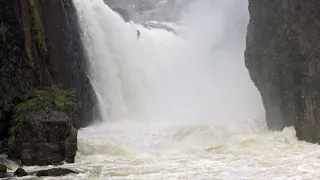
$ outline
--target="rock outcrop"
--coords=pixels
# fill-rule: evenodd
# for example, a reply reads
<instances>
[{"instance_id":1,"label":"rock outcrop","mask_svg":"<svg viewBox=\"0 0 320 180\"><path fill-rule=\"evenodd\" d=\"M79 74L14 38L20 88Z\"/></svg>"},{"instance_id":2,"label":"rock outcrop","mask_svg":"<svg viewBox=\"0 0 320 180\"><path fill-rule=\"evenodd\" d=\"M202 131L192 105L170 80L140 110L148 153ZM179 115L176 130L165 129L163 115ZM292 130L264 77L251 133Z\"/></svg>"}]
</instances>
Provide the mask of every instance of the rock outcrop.
<instances>
[{"instance_id":1,"label":"rock outcrop","mask_svg":"<svg viewBox=\"0 0 320 180\"><path fill-rule=\"evenodd\" d=\"M0 172L2 173L6 173L7 171L7 166L2 164L0 164Z\"/></svg>"},{"instance_id":2,"label":"rock outcrop","mask_svg":"<svg viewBox=\"0 0 320 180\"><path fill-rule=\"evenodd\" d=\"M54 168L52 169L46 170L42 170L37 172L36 176L40 177L45 176L50 176L54 177L63 176L69 174L74 174L78 173L69 169L59 168Z\"/></svg>"},{"instance_id":3,"label":"rock outcrop","mask_svg":"<svg viewBox=\"0 0 320 180\"><path fill-rule=\"evenodd\" d=\"M21 177L29 175L28 174L23 168L19 168L14 172L14 176Z\"/></svg>"},{"instance_id":4,"label":"rock outcrop","mask_svg":"<svg viewBox=\"0 0 320 180\"><path fill-rule=\"evenodd\" d=\"M16 158L21 160L22 164L27 165L43 165L58 164L64 161L71 163L74 162L74 158L77 150L77 131L74 127L78 112L74 93L70 91L42 90L37 90L25 96L22 102L14 106L12 114L11 128L9 134L10 138L8 143L9 149L9 156L12 158Z\"/></svg>"},{"instance_id":5,"label":"rock outcrop","mask_svg":"<svg viewBox=\"0 0 320 180\"><path fill-rule=\"evenodd\" d=\"M41 164L44 162L49 163L64 159L71 162L72 157L75 152L71 153L65 148L75 151L74 146L68 148L62 143L67 143L66 136L59 136L59 141L60 145L56 144L58 140L52 136L59 135L63 132L54 132L49 128L40 128L40 127L49 125L49 127L61 126L63 130L71 134L75 132L72 127L85 127L91 123L93 113L97 112L94 105L96 100L94 93L86 73L86 58L80 36L77 15L72 0L0 0L0 153L9 151L11 156L21 158L25 156L32 158L36 156L41 159L48 153L57 154L58 150L62 157L54 157L55 161L49 158L48 161L42 159ZM67 89L76 99L71 105L80 110L74 111L70 110L77 114L71 114L68 105L62 107L68 107L67 109L59 109L60 105L56 98L53 102L58 104L45 105L49 109L33 109L42 106L42 101L35 101L24 97L35 90L44 87L49 87L56 90L46 90L52 94L63 94ZM45 153L41 155L37 154L27 155L18 148L22 147L34 151L39 150ZM33 106L23 113L18 107L23 104L32 105ZM55 143L50 145L46 144L47 148L43 150L45 143ZM36 138L35 145L29 138ZM11 143L18 145L16 150ZM29 164L28 160L23 160L24 163ZM50 137L42 137L49 133ZM7 140L10 138L9 147ZM39 162L32 159L33 163ZM29 130L34 134L28 134ZM70 142L75 143L73 138ZM40 148L39 143L42 144Z\"/></svg>"},{"instance_id":6,"label":"rock outcrop","mask_svg":"<svg viewBox=\"0 0 320 180\"><path fill-rule=\"evenodd\" d=\"M287 126L295 126L296 132L299 139L307 141L320 143L320 84L320 62L319 58L320 54L320 34L318 29L320 28L320 1L315 0L303 1L299 1L295 0L291 1L267 1L249 0L250 21L248 26L247 39L247 48L245 54L246 65L249 71L251 78L259 90L261 94L265 109L268 127L272 130L280 130Z\"/></svg>"},{"instance_id":7,"label":"rock outcrop","mask_svg":"<svg viewBox=\"0 0 320 180\"><path fill-rule=\"evenodd\" d=\"M5 178L6 176L7 170L7 166L2 164L0 164L0 178Z\"/></svg>"}]
</instances>

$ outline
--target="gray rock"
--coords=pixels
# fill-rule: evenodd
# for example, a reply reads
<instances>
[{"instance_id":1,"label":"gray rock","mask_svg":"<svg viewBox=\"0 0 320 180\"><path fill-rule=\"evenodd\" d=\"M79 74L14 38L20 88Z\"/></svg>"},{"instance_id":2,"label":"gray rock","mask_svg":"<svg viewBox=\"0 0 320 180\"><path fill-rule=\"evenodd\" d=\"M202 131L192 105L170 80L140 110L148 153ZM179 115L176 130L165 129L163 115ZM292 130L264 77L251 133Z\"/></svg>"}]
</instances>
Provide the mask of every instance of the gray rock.
<instances>
[{"instance_id":1,"label":"gray rock","mask_svg":"<svg viewBox=\"0 0 320 180\"><path fill-rule=\"evenodd\" d=\"M29 174L22 168L18 168L14 173L14 175L20 177L26 176Z\"/></svg>"},{"instance_id":2,"label":"gray rock","mask_svg":"<svg viewBox=\"0 0 320 180\"><path fill-rule=\"evenodd\" d=\"M250 21L248 26L247 39L247 45L245 53L245 62L250 74L251 78L260 92L266 112L267 124L270 130L281 130L287 126L295 126L297 136L300 140L304 140L310 142L320 143L320 118L319 114L320 110L320 70L319 66L320 42L319 30L320 26L319 1L315 0L303 1L263 1L249 0Z\"/></svg>"},{"instance_id":3,"label":"gray rock","mask_svg":"<svg viewBox=\"0 0 320 180\"><path fill-rule=\"evenodd\" d=\"M2 173L6 173L7 171L7 166L3 164L0 164L0 172Z\"/></svg>"},{"instance_id":4,"label":"gray rock","mask_svg":"<svg viewBox=\"0 0 320 180\"><path fill-rule=\"evenodd\" d=\"M0 178L5 178L6 177L6 173L0 172Z\"/></svg>"},{"instance_id":5,"label":"gray rock","mask_svg":"<svg viewBox=\"0 0 320 180\"><path fill-rule=\"evenodd\" d=\"M71 163L73 164L77 149L77 130L73 127L71 119L63 112L39 110L40 111L27 113L24 119L19 122L17 126L13 129L9 143L9 153L10 157L20 159L23 165L42 165L59 164L64 161Z\"/></svg>"},{"instance_id":6,"label":"gray rock","mask_svg":"<svg viewBox=\"0 0 320 180\"><path fill-rule=\"evenodd\" d=\"M8 157L7 154L0 154L0 164L4 164L4 163Z\"/></svg>"},{"instance_id":7,"label":"gray rock","mask_svg":"<svg viewBox=\"0 0 320 180\"><path fill-rule=\"evenodd\" d=\"M78 173L69 169L59 168L53 168L53 169L38 171L36 175L39 177L44 176L63 176L67 174L74 173Z\"/></svg>"}]
</instances>

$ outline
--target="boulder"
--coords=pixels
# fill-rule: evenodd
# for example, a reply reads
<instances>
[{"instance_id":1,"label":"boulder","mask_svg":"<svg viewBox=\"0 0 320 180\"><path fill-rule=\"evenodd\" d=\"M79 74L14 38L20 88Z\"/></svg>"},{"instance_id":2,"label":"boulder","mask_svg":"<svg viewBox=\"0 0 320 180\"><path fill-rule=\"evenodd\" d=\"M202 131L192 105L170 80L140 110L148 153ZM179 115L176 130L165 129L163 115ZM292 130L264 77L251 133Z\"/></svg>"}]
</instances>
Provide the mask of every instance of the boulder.
<instances>
[{"instance_id":1,"label":"boulder","mask_svg":"<svg viewBox=\"0 0 320 180\"><path fill-rule=\"evenodd\" d=\"M7 171L7 166L3 164L0 164L0 173L6 173Z\"/></svg>"},{"instance_id":2,"label":"boulder","mask_svg":"<svg viewBox=\"0 0 320 180\"><path fill-rule=\"evenodd\" d=\"M14 175L20 177L26 176L29 174L22 168L18 168L14 173Z\"/></svg>"},{"instance_id":3,"label":"boulder","mask_svg":"<svg viewBox=\"0 0 320 180\"><path fill-rule=\"evenodd\" d=\"M54 169L44 170L38 171L36 175L39 177L44 176L52 176L56 177L59 176L63 176L67 174L73 173L77 173L76 172L69 169L59 168L52 168Z\"/></svg>"},{"instance_id":4,"label":"boulder","mask_svg":"<svg viewBox=\"0 0 320 180\"><path fill-rule=\"evenodd\" d=\"M0 172L0 178L5 178L6 177L6 173Z\"/></svg>"},{"instance_id":5,"label":"boulder","mask_svg":"<svg viewBox=\"0 0 320 180\"><path fill-rule=\"evenodd\" d=\"M10 158L15 158L20 159L23 165L42 165L59 164L65 161L70 163L74 162L74 158L77 150L77 131L74 126L74 122L77 112L77 106L73 103L74 95L71 91L66 91L47 89L42 89L29 94L22 100L22 102L14 106L12 117L13 118L10 133L10 137L8 142L9 150L8 154Z\"/></svg>"}]
</instances>

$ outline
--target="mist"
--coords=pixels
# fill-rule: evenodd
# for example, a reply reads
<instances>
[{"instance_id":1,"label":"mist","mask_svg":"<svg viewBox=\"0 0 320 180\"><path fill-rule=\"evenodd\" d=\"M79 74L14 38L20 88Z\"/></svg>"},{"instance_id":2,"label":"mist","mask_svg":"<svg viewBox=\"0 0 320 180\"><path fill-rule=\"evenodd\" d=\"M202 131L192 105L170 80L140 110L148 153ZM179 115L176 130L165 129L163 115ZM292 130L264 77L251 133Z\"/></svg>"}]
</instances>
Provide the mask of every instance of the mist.
<instances>
[{"instance_id":1,"label":"mist","mask_svg":"<svg viewBox=\"0 0 320 180\"><path fill-rule=\"evenodd\" d=\"M249 19L246 0L239 1L233 0L221 1L204 0L200 1L195 1L184 7L180 16L180 22L185 26L179 30L179 36L186 42L178 44L170 38L162 37L166 39L158 40L159 43L165 41L167 45L161 53L162 61L171 62L165 68L159 64L154 66L162 73L157 74L155 79L151 80L151 84L157 87L154 96L156 100L152 104L154 107L152 114L156 117L164 116L160 121L179 121L185 123L199 123L230 124L241 123L258 118L263 121L264 113L260 95L250 78L247 70L244 64L244 58L246 27ZM172 54L177 54L174 58L169 59Z\"/></svg>"}]
</instances>

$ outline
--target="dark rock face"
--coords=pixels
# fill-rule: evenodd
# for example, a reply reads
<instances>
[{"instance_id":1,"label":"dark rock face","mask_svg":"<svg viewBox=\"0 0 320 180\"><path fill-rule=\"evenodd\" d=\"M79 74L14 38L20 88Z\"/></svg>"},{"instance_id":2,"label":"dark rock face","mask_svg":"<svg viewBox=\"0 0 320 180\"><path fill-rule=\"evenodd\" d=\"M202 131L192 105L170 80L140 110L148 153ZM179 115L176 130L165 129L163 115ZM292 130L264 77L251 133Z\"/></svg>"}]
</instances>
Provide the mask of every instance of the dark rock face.
<instances>
[{"instance_id":1,"label":"dark rock face","mask_svg":"<svg viewBox=\"0 0 320 180\"><path fill-rule=\"evenodd\" d=\"M51 111L48 115L46 111L41 111L35 114L27 116L23 121L19 123L12 133L13 134L9 141L9 155L12 157L21 159L21 160L24 165L45 165L56 164L60 163L65 160L66 162L73 163L76 152L77 132L75 128L71 125L71 121L66 114L59 112ZM25 131L29 128L28 132Z\"/></svg>"},{"instance_id":2,"label":"dark rock face","mask_svg":"<svg viewBox=\"0 0 320 180\"><path fill-rule=\"evenodd\" d=\"M29 174L22 168L18 168L14 173L14 175L20 177L26 176Z\"/></svg>"},{"instance_id":3,"label":"dark rock face","mask_svg":"<svg viewBox=\"0 0 320 180\"><path fill-rule=\"evenodd\" d=\"M4 140L0 141L0 154L2 154L6 152L7 152L8 149L7 144L7 139L2 139ZM7 127L9 127L8 125Z\"/></svg>"},{"instance_id":4,"label":"dark rock face","mask_svg":"<svg viewBox=\"0 0 320 180\"><path fill-rule=\"evenodd\" d=\"M76 101L72 101L72 106L80 110L74 111L68 107L67 109L58 109L59 103L56 108L48 109L43 109L32 114L29 112L21 115L22 123L31 122L27 126L38 127L48 122L45 121L61 118L63 123L70 120L76 128L88 126L92 121L92 116L99 113L95 107L96 98L88 77L86 74L86 58L80 36L77 16L75 8L72 0L0 0L0 153L7 152L7 138L13 139L11 135L18 135L16 133L25 133L26 129L18 131L10 132L16 125L17 113L14 106L23 102L31 102L23 97L36 89L44 87L51 87L61 92L65 89L74 90ZM69 159L73 155L62 155L62 157ZM11 153L16 157L22 157L22 154ZM38 101L33 103L34 106L39 106ZM34 132L37 137L42 133ZM69 110L78 114L69 114ZM46 142L39 139L40 144ZM35 119L39 121L39 124L35 123ZM67 140L61 139L61 143ZM64 145L58 145L59 149ZM13 152L12 146L9 151ZM50 149L55 149L51 145ZM37 147L27 147L32 149ZM21 142L13 141L18 144ZM48 113L46 117L44 113Z\"/></svg>"},{"instance_id":5,"label":"dark rock face","mask_svg":"<svg viewBox=\"0 0 320 180\"><path fill-rule=\"evenodd\" d=\"M38 90L33 94L27 95L26 100L14 106L13 111L13 119L11 127L9 143L9 156L12 158L17 158L21 160L22 164L27 165L43 165L58 164L64 161L71 163L74 162L74 158L77 150L77 130L73 127L77 112L77 108L75 105L75 98L71 91Z\"/></svg>"},{"instance_id":6,"label":"dark rock face","mask_svg":"<svg viewBox=\"0 0 320 180\"><path fill-rule=\"evenodd\" d=\"M7 166L3 164L0 164L0 173L6 173L7 171Z\"/></svg>"},{"instance_id":7,"label":"dark rock face","mask_svg":"<svg viewBox=\"0 0 320 180\"><path fill-rule=\"evenodd\" d=\"M77 97L79 109L79 122L77 127L85 127L92 123L93 117L99 115L98 109L95 107L96 101L96 97L86 72L87 70L86 57L83 45L82 43L76 10L71 0L43 0L39 2L43 13L43 17L46 33L47 31L47 37L50 37L49 41L51 49L51 54L55 77L58 79L59 87L66 88L75 88ZM62 68L66 69L61 73ZM54 18L53 14L56 15Z\"/></svg>"},{"instance_id":8,"label":"dark rock face","mask_svg":"<svg viewBox=\"0 0 320 180\"><path fill-rule=\"evenodd\" d=\"M320 2L316 0L304 1L265 1L249 0L250 21L248 26L247 39L247 48L245 53L246 65L248 69L252 80L260 91L266 112L266 116L269 129L274 130L280 130L287 126L292 126L294 125L299 139L311 142L320 142L320 84L320 67L319 63L320 49L320 35L318 30L320 26Z\"/></svg>"},{"instance_id":9,"label":"dark rock face","mask_svg":"<svg viewBox=\"0 0 320 180\"><path fill-rule=\"evenodd\" d=\"M62 176L73 173L77 173L76 172L68 169L58 168L53 168L53 169L38 171L36 175L39 177L44 176L54 176L52 177Z\"/></svg>"},{"instance_id":10,"label":"dark rock face","mask_svg":"<svg viewBox=\"0 0 320 180\"><path fill-rule=\"evenodd\" d=\"M86 58L80 36L76 11L71 0L28 0L24 1L16 0L0 0L0 94L0 140L7 137L7 133L10 116L9 112L16 98L37 87L52 86L64 89L68 89L72 88L76 90L78 105L81 110L79 123L79 127L83 127L88 125L92 119L91 114L94 112L95 96L88 78L86 74Z\"/></svg>"}]
</instances>

